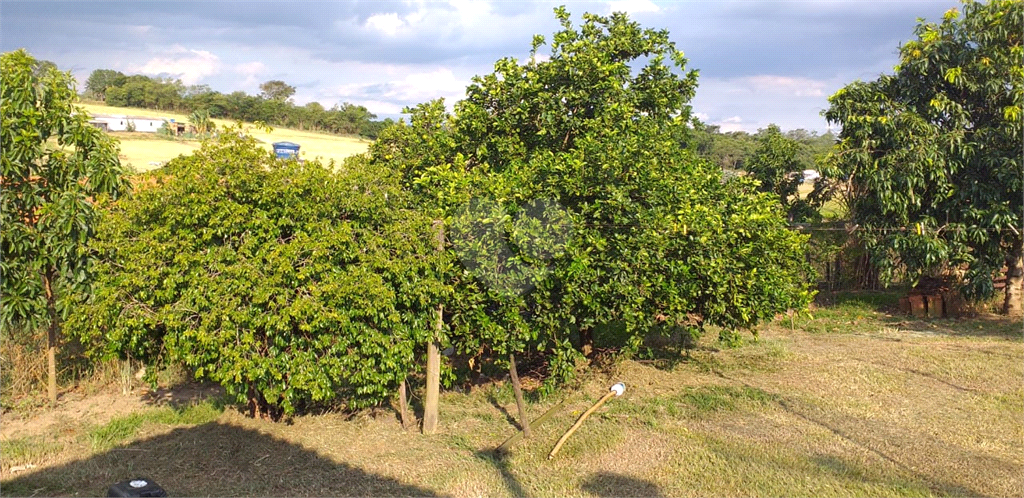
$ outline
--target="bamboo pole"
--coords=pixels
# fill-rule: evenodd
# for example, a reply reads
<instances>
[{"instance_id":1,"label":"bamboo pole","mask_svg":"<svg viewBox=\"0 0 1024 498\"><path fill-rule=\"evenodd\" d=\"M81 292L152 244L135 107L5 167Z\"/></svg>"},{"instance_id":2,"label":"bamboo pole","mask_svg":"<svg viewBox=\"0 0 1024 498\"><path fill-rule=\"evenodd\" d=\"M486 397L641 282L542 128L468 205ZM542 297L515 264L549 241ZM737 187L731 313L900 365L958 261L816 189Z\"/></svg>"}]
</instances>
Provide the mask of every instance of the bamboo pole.
<instances>
[{"instance_id":1,"label":"bamboo pole","mask_svg":"<svg viewBox=\"0 0 1024 498\"><path fill-rule=\"evenodd\" d=\"M535 430L544 422L565 405L566 400L563 400L550 408L543 414L532 422L530 424L531 430ZM495 450L499 454L507 452L508 448L510 448L512 444L523 438L524 432L518 431L511 436Z\"/></svg>"},{"instance_id":2,"label":"bamboo pole","mask_svg":"<svg viewBox=\"0 0 1024 498\"><path fill-rule=\"evenodd\" d=\"M611 387L609 392L596 402L592 407L582 414L576 422L559 440L549 454L548 459L552 459L558 452L567 439L576 431L589 416L612 397L619 396L624 392L625 387L623 383L617 383Z\"/></svg>"}]
</instances>

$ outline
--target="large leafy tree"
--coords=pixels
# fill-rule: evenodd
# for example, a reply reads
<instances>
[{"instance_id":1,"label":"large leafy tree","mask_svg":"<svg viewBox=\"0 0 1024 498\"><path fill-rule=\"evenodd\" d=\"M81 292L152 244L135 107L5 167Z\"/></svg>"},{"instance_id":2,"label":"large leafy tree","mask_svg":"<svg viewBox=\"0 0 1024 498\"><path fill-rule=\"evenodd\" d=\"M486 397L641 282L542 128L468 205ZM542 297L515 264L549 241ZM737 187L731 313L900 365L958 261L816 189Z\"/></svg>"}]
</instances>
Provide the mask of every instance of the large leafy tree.
<instances>
[{"instance_id":1,"label":"large leafy tree","mask_svg":"<svg viewBox=\"0 0 1024 498\"><path fill-rule=\"evenodd\" d=\"M825 176L845 181L851 216L863 229L863 236L885 278L891 279L903 270L913 277L940 271L962 276L963 291L969 298L993 295L992 277L1005 264L1009 270L1003 311L1021 313L1022 229L1022 97L1024 90L1022 35L1024 28L1024 4L1019 0L993 0L986 3L964 0L962 14L953 8L939 24L922 21L915 30L916 39L903 45L894 74L884 75L875 81L851 83L831 97L826 119L842 126L841 141L830 156Z\"/></svg>"},{"instance_id":2,"label":"large leafy tree","mask_svg":"<svg viewBox=\"0 0 1024 498\"><path fill-rule=\"evenodd\" d=\"M294 95L296 91L295 87L287 84L280 80L271 80L260 84L261 95L264 99L284 102L288 101Z\"/></svg>"},{"instance_id":3,"label":"large leafy tree","mask_svg":"<svg viewBox=\"0 0 1024 498\"><path fill-rule=\"evenodd\" d=\"M743 178L723 183L720 169L679 146L689 133L690 101L695 92L697 76L664 31L643 28L622 13L604 17L585 13L583 25L575 27L562 7L555 12L563 28L552 37L547 57L540 56L547 40L535 36L530 60L501 59L493 73L475 78L451 116L439 101L413 108L411 126L388 129L372 148L372 159L402 172L406 186L419 196L421 204L447 218L452 227L452 247L462 260L464 271L455 276L465 292L447 316L456 344L471 353L486 347L499 354L534 347L550 352L552 373L567 373L577 352L590 352L595 331L606 330L623 344L635 344L660 320L691 327L695 334L709 323L731 330L749 327L788 308L803 308L811 296L803 282L802 236L786 230L779 203Z\"/></svg>"},{"instance_id":4,"label":"large leafy tree","mask_svg":"<svg viewBox=\"0 0 1024 498\"><path fill-rule=\"evenodd\" d=\"M2 291L0 302L0 324L6 331L19 330L33 332L43 327L47 328L48 392L51 403L56 403L56 351L61 333L61 321L67 317L69 298L76 293L88 293L91 280L90 269L94 258L85 243L95 235L96 215L94 201L123 194L129 188L124 169L119 163L116 143L87 122L87 115L73 106L76 97L71 76L51 66L39 71L37 61L23 50L3 54L0 75L0 163L0 204Z\"/></svg>"},{"instance_id":5,"label":"large leafy tree","mask_svg":"<svg viewBox=\"0 0 1024 498\"><path fill-rule=\"evenodd\" d=\"M110 69L95 69L87 79L85 85L87 90L91 95L100 100L105 100L107 88L120 86L126 81L126 76L121 72Z\"/></svg>"}]
</instances>

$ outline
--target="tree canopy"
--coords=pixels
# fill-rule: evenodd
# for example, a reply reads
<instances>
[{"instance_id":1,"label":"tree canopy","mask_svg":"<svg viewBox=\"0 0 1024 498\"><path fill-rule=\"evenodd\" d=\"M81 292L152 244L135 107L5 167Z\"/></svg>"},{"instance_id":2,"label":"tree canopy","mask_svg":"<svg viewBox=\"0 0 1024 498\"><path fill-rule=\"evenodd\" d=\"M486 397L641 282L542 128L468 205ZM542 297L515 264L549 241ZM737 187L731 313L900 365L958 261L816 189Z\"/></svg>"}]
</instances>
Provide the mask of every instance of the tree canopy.
<instances>
[{"instance_id":1,"label":"tree canopy","mask_svg":"<svg viewBox=\"0 0 1024 498\"><path fill-rule=\"evenodd\" d=\"M744 167L750 174L760 182L759 190L776 194L784 208L790 221L803 222L816 220L819 216L816 205L809 200L800 198L799 187L803 180L802 171L807 165L801 163L799 155L802 148L800 143L783 135L779 127L773 124L758 134L758 146Z\"/></svg>"},{"instance_id":2,"label":"tree canopy","mask_svg":"<svg viewBox=\"0 0 1024 498\"><path fill-rule=\"evenodd\" d=\"M109 69L95 69L86 80L85 87L90 96L100 100L105 100L107 88L123 85L126 77L122 72Z\"/></svg>"},{"instance_id":3,"label":"tree canopy","mask_svg":"<svg viewBox=\"0 0 1024 498\"><path fill-rule=\"evenodd\" d=\"M570 372L574 355L591 351L594 332L607 333L615 344L637 346L644 335L659 323L682 327L695 335L711 324L725 327L727 336L791 308L805 308L811 295L803 281L802 236L787 230L776 199L756 192L750 180L723 181L720 169L678 146L689 132L690 101L696 88L697 72L685 70L686 59L663 31L643 28L622 13L607 17L585 14L582 26L574 27L566 10L555 10L563 29L553 35L547 59L540 57L546 38L535 37L530 60L500 59L492 74L476 77L450 116L439 101L415 107L410 126L387 129L371 149L371 160L398 170L423 207L444 216L452 227L452 246L465 269L458 283L460 300L448 315L454 345L470 354L487 347L499 353L528 347L550 352L552 373Z\"/></svg>"},{"instance_id":4,"label":"tree canopy","mask_svg":"<svg viewBox=\"0 0 1024 498\"><path fill-rule=\"evenodd\" d=\"M912 278L939 271L958 277L966 296L978 298L994 294L992 278L1005 264L1010 269L1004 310L1020 313L1022 201L1022 96L1024 92L1024 50L1021 42L1024 31L1024 9L1020 0L994 0L984 3L964 0L961 12L950 9L939 24L921 21L915 29L916 39L903 45L895 72L870 82L853 82L833 95L825 115L830 122L842 125L841 141L827 162L826 176L845 182L851 216L861 226L864 238L885 278L890 279L905 271Z\"/></svg>"},{"instance_id":5,"label":"tree canopy","mask_svg":"<svg viewBox=\"0 0 1024 498\"><path fill-rule=\"evenodd\" d=\"M268 100L287 101L295 94L296 88L287 84L283 81L279 80L271 80L261 84L260 87L262 97Z\"/></svg>"}]
</instances>

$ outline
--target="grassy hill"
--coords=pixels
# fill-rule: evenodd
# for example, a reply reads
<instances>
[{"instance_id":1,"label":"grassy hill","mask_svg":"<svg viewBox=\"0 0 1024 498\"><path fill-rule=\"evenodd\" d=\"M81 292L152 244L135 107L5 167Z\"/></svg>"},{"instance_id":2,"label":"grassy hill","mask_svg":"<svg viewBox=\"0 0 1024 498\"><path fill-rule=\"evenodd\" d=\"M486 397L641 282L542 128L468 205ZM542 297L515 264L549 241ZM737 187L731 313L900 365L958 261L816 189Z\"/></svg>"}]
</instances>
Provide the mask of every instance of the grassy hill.
<instances>
[{"instance_id":1,"label":"grassy hill","mask_svg":"<svg viewBox=\"0 0 1024 498\"><path fill-rule=\"evenodd\" d=\"M274 128L270 134L256 129L250 131L252 136L263 143L269 151L273 142L287 141L301 144L301 156L306 159L320 159L326 162L332 159L339 162L349 156L365 152L371 142L363 139L281 128ZM110 133L121 142L121 159L123 163L130 164L138 171L146 171L181 154L189 154L199 148L200 142L193 140L166 140L149 133L135 133L114 132ZM94 114L128 115L158 117L174 120L180 122L189 122L186 115L145 109L125 108L94 104L78 104L87 111ZM216 119L212 120L219 126L233 124L231 120Z\"/></svg>"}]
</instances>

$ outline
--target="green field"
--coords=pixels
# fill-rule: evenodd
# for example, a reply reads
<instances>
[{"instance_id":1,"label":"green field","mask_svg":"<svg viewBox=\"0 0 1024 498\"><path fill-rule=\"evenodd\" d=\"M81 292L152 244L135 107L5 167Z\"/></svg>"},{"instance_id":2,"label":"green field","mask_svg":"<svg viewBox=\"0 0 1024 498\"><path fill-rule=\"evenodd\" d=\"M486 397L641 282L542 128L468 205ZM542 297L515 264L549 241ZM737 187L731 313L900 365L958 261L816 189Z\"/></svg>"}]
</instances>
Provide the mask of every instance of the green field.
<instances>
[{"instance_id":1,"label":"green field","mask_svg":"<svg viewBox=\"0 0 1024 498\"><path fill-rule=\"evenodd\" d=\"M169 387L150 395L110 393L102 406L137 406L125 414L84 416L75 403L55 416L44 410L8 413L1 431L0 485L5 495L103 495L110 484L136 475L149 476L174 495L425 496L1019 496L1024 494L1024 357L1020 321L986 314L972 319L922 321L894 315L892 294L854 293L833 296L831 306L814 310L814 318L785 319L760 329L760 340L734 349L721 349L708 337L689 358L670 346L648 359L607 361L553 397L528 403L531 419L564 400L564 407L501 458L491 451L516 431L516 407L509 385L500 379L472 388L442 394L440 432L429 436L402 429L393 409L304 415L282 424L250 419L214 398L188 398L185 386ZM547 456L554 443L576 418L616 381L626 382L626 393L600 408L550 461ZM536 378L526 377L526 387L536 386ZM412 407L420 411L418 389Z\"/></svg>"},{"instance_id":2,"label":"green field","mask_svg":"<svg viewBox=\"0 0 1024 498\"><path fill-rule=\"evenodd\" d=\"M254 129L248 130L252 136L263 143L269 151L273 142L287 141L301 144L301 157L308 160L319 158L325 162L332 160L339 162L349 156L365 152L371 142L364 139L280 128L275 128L269 133ZM130 165L137 171L147 171L179 155L191 153L199 147L199 141L189 140L167 140L148 133L114 132L110 134L120 141L122 162ZM90 113L99 114L147 116L173 119L179 122L188 122L188 117L184 115L145 109L123 108L94 104L78 104ZM218 126L234 124L227 120L213 119Z\"/></svg>"}]
</instances>

